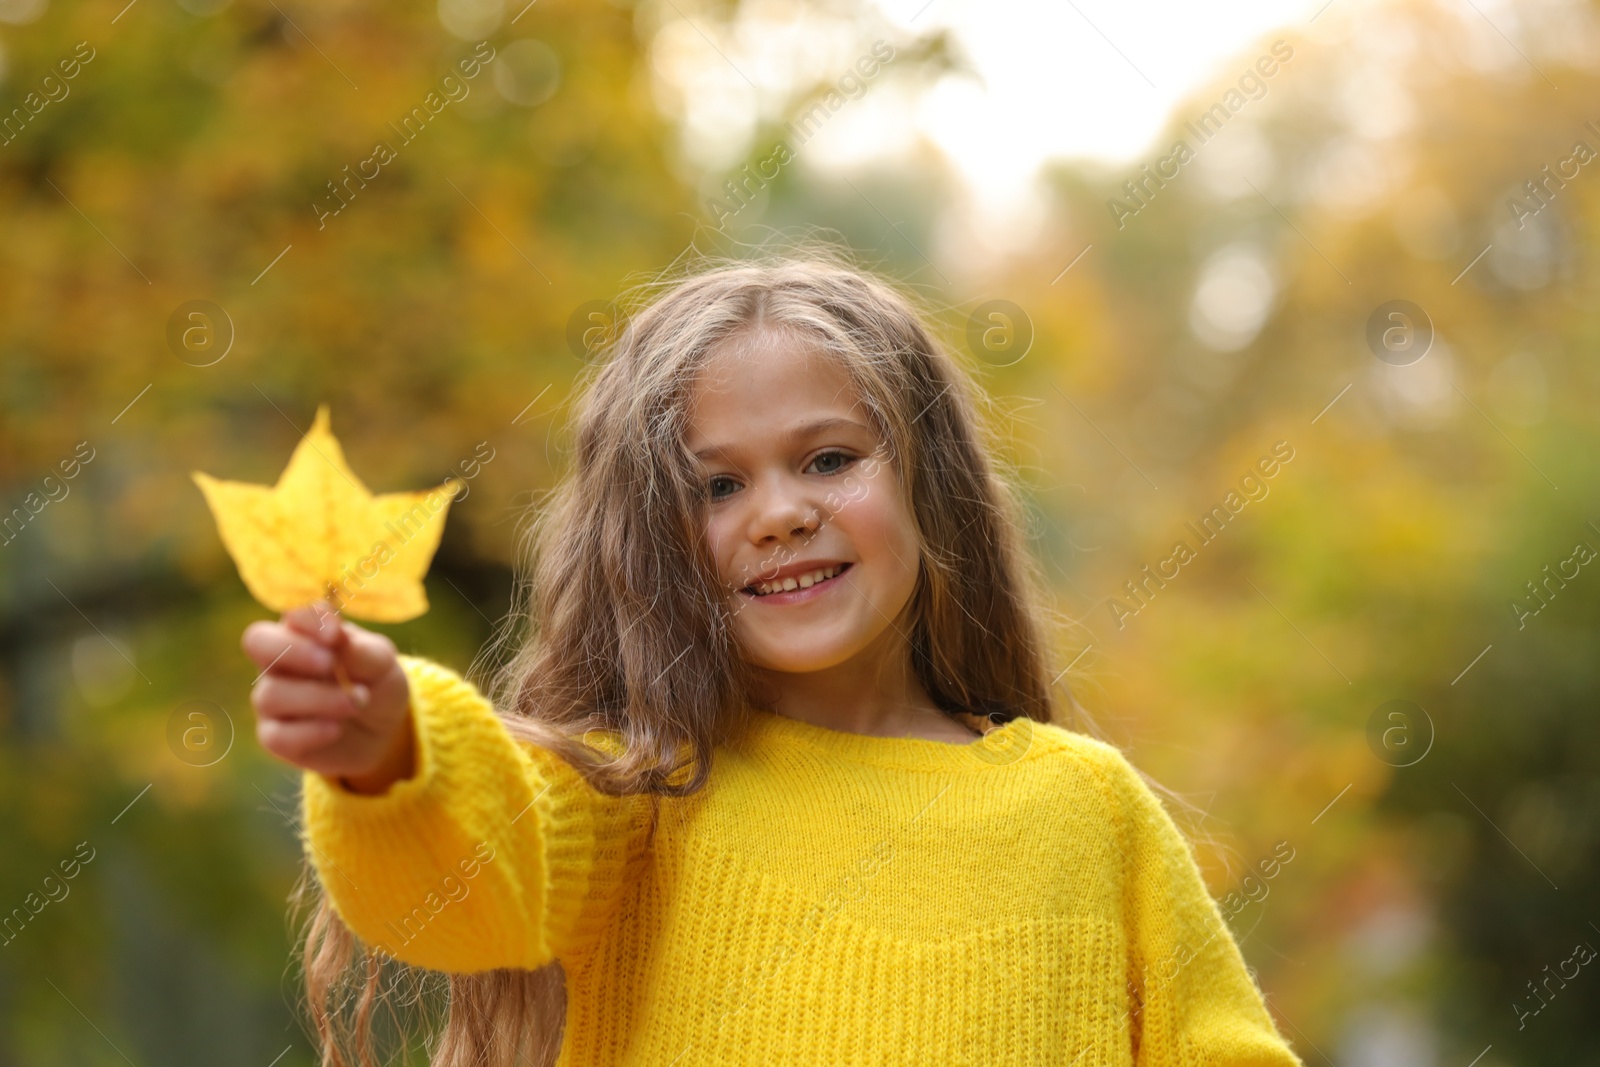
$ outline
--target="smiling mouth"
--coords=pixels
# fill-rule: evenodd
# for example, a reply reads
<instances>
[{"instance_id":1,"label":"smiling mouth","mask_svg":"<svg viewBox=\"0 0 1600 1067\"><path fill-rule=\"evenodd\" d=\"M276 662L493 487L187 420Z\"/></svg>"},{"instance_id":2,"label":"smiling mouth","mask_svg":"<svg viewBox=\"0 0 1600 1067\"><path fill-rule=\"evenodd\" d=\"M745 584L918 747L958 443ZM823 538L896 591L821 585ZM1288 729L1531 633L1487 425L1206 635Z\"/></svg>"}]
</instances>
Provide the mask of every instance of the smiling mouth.
<instances>
[{"instance_id":1,"label":"smiling mouth","mask_svg":"<svg viewBox=\"0 0 1600 1067\"><path fill-rule=\"evenodd\" d=\"M741 594L756 599L763 599L773 596L783 597L787 594L807 593L822 586L829 585L850 569L852 563L844 563L828 568L822 568L820 580L813 575L805 575L798 578L789 578L774 582L758 581L740 590ZM788 599L799 599L792 596Z\"/></svg>"}]
</instances>

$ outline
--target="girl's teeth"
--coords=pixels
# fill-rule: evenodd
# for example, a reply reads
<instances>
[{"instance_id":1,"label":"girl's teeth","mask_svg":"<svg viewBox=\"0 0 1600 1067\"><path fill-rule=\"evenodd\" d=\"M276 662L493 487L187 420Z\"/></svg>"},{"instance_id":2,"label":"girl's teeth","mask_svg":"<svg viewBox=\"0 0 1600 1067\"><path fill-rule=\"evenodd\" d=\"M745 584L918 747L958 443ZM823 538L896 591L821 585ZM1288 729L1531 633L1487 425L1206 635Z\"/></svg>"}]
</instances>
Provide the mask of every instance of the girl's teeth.
<instances>
[{"instance_id":1,"label":"girl's teeth","mask_svg":"<svg viewBox=\"0 0 1600 1067\"><path fill-rule=\"evenodd\" d=\"M777 583L761 582L755 586L761 595L769 595L776 592L789 591L799 588L807 588L829 578L835 577L841 568L834 566L805 574L798 577L788 577Z\"/></svg>"}]
</instances>

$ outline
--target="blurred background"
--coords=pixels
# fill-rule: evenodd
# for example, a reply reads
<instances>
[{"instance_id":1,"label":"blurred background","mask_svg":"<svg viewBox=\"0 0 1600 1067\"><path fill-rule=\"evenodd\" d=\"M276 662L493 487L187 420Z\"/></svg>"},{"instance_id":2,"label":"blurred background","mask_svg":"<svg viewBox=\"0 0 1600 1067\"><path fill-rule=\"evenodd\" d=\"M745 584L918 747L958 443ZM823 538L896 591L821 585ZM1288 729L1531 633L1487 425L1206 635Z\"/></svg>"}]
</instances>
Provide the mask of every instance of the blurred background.
<instances>
[{"instance_id":1,"label":"blurred background","mask_svg":"<svg viewBox=\"0 0 1600 1067\"><path fill-rule=\"evenodd\" d=\"M1333 0L1205 5L894 0L855 3L455 0L383 7L344 0L0 0L0 1065L310 1065L284 901L298 871L296 775L256 746L241 628L269 614L247 595L189 472L271 484L322 402L356 472L378 493L467 478L427 582L431 612L388 631L402 648L466 669L507 607L519 520L564 469L566 408L595 307L693 251L738 256L775 234L819 226L942 309L937 327L993 395L1029 491L1033 544L1075 629L1059 639L1063 679L1139 766L1193 802L1201 863L1284 1032L1308 1066L1600 1064L1600 776L1600 495L1600 4L1575 0Z\"/></svg>"}]
</instances>

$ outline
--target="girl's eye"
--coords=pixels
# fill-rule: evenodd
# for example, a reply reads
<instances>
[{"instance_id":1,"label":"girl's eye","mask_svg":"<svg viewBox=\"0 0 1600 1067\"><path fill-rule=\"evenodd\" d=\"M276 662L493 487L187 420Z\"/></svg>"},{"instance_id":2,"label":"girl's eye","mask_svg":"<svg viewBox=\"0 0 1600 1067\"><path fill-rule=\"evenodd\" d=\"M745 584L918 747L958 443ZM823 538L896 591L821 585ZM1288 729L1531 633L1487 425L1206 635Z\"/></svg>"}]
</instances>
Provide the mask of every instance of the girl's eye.
<instances>
[{"instance_id":1,"label":"girl's eye","mask_svg":"<svg viewBox=\"0 0 1600 1067\"><path fill-rule=\"evenodd\" d=\"M825 475L837 474L855 460L851 454L841 450L830 450L817 454L807 469L817 468L817 473ZM712 501L717 501L730 494L739 487L736 479L727 475L713 475L708 482L708 495Z\"/></svg>"},{"instance_id":2,"label":"girl's eye","mask_svg":"<svg viewBox=\"0 0 1600 1067\"><path fill-rule=\"evenodd\" d=\"M838 462L832 466L821 470L818 473L829 474L836 473L852 460L848 453L838 450L831 450L819 454L812 461L813 465L826 464L833 460Z\"/></svg>"}]
</instances>

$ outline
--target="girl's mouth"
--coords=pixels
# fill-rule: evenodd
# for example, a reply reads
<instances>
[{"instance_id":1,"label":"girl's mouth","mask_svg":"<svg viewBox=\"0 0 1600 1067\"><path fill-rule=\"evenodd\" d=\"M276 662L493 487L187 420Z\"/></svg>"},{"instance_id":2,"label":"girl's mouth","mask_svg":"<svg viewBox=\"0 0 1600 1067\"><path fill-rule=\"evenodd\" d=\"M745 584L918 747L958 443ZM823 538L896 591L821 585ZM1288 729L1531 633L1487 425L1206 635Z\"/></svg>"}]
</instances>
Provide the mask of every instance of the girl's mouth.
<instances>
[{"instance_id":1,"label":"girl's mouth","mask_svg":"<svg viewBox=\"0 0 1600 1067\"><path fill-rule=\"evenodd\" d=\"M771 605L792 604L810 600L822 595L837 585L840 577L851 568L852 563L842 563L802 576L771 582L758 581L740 590L741 595L755 601Z\"/></svg>"}]
</instances>

